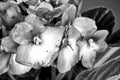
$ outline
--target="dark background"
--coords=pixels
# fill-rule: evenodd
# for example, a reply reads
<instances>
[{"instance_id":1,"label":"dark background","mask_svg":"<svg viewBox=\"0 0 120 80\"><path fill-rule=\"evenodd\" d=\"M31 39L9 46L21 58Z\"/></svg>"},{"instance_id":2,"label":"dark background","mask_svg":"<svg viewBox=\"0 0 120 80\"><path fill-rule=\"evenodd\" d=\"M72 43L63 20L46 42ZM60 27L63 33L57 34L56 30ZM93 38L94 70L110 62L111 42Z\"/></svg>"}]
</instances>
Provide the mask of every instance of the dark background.
<instances>
[{"instance_id":1,"label":"dark background","mask_svg":"<svg viewBox=\"0 0 120 80\"><path fill-rule=\"evenodd\" d=\"M87 10L91 8L93 8L97 6L103 6L108 8L114 12L116 21L115 28L114 30L118 30L116 29L120 28L120 0L83 0L84 2L83 3L82 12Z\"/></svg>"}]
</instances>

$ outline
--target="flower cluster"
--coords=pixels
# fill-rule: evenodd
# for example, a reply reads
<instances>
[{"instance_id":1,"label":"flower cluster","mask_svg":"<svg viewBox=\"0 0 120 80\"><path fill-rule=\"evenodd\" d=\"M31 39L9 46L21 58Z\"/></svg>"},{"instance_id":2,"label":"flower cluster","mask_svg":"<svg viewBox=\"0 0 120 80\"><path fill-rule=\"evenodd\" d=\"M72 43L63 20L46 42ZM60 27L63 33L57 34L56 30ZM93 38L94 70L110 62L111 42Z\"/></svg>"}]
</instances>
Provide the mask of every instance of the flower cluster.
<instances>
[{"instance_id":1,"label":"flower cluster","mask_svg":"<svg viewBox=\"0 0 120 80\"><path fill-rule=\"evenodd\" d=\"M31 69L32 68L39 69L42 67L55 66L58 70L60 73L64 73L70 70L74 65L80 61L81 61L84 67L89 68L93 67L96 56L97 53L102 52L107 48L107 44L105 40L108 34L108 30L97 30L97 27L95 21L91 19L86 17L82 17L79 12L80 7L81 3L78 8L73 4L67 3L70 1L68 0L56 0L55 4L60 6L53 6L50 1L51 0L40 1L42 0L17 0L17 2L13 1L10 1L10 3L16 5L5 9L7 11L6 15L9 22L11 23L14 21L14 17L18 17L18 15L21 16L21 11L18 7L14 7L23 2L30 6L26 8L28 15L26 16L22 15L23 20L19 19L12 27L12 29L7 32L7 33L1 40L0 66L0 74L2 74L6 72L9 72L14 75L20 75L30 71ZM5 27L7 26L5 25L0 25Z\"/></svg>"}]
</instances>

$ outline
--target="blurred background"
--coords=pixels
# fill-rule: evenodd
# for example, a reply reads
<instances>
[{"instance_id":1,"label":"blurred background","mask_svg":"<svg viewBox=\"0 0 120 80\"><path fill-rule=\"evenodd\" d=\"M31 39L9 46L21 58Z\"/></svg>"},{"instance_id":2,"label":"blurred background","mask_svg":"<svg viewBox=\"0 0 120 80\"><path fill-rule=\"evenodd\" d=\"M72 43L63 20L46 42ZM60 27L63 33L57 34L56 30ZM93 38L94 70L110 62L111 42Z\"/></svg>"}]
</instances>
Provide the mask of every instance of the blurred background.
<instances>
[{"instance_id":1,"label":"blurred background","mask_svg":"<svg viewBox=\"0 0 120 80\"><path fill-rule=\"evenodd\" d=\"M114 12L116 21L114 30L116 31L116 30L120 28L120 0L84 0L83 7L82 8L82 12L87 10L91 8L93 8L97 6L103 6L108 8Z\"/></svg>"}]
</instances>

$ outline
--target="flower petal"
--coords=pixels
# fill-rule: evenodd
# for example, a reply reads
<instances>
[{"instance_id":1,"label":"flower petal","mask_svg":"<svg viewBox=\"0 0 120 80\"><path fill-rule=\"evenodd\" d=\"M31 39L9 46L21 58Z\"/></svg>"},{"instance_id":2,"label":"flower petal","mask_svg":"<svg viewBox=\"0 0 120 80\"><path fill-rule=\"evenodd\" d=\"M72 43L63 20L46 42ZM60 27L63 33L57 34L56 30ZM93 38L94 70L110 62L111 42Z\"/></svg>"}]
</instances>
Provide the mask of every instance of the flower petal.
<instances>
[{"instance_id":1,"label":"flower petal","mask_svg":"<svg viewBox=\"0 0 120 80\"><path fill-rule=\"evenodd\" d=\"M21 75L26 73L30 71L31 69L31 67L26 66L16 62L15 60L16 58L16 54L12 54L10 60L9 66L10 66L9 68L9 72L14 75Z\"/></svg>"},{"instance_id":2,"label":"flower petal","mask_svg":"<svg viewBox=\"0 0 120 80\"><path fill-rule=\"evenodd\" d=\"M29 0L25 2L28 4L34 6L38 3L38 0Z\"/></svg>"},{"instance_id":3,"label":"flower petal","mask_svg":"<svg viewBox=\"0 0 120 80\"><path fill-rule=\"evenodd\" d=\"M10 54L6 54L6 53L2 51L1 53L0 51L0 75L6 73L9 69L8 63L10 58Z\"/></svg>"},{"instance_id":4,"label":"flower petal","mask_svg":"<svg viewBox=\"0 0 120 80\"><path fill-rule=\"evenodd\" d=\"M106 42L104 41L100 41L95 44L97 44L99 48L98 48L97 52L104 52L107 48L108 46Z\"/></svg>"},{"instance_id":5,"label":"flower petal","mask_svg":"<svg viewBox=\"0 0 120 80\"><path fill-rule=\"evenodd\" d=\"M29 44L29 45L22 45L18 47L18 49L16 53L16 60L19 63L23 64L23 65L30 66L30 67L39 68L40 67L40 65L38 65L38 59L37 59L38 55L35 52L34 53L32 53L34 49L34 48L38 48L35 45ZM35 50L36 50L36 49ZM37 51L36 51L37 52Z\"/></svg>"},{"instance_id":6,"label":"flower petal","mask_svg":"<svg viewBox=\"0 0 120 80\"><path fill-rule=\"evenodd\" d=\"M67 46L65 47L59 52L58 61L57 63L58 69L60 73L64 73L70 70L79 60L79 53L78 55L79 47L77 46L76 45L72 51L71 47Z\"/></svg>"},{"instance_id":7,"label":"flower petal","mask_svg":"<svg viewBox=\"0 0 120 80\"><path fill-rule=\"evenodd\" d=\"M69 18L68 19L68 14L67 13L63 13L62 17L61 24L64 25L66 24Z\"/></svg>"},{"instance_id":8,"label":"flower petal","mask_svg":"<svg viewBox=\"0 0 120 80\"><path fill-rule=\"evenodd\" d=\"M89 45L88 47L87 41L85 44L85 41L82 45L81 47L80 45L81 50L80 51L79 58L81 59L83 66L87 68L91 68L92 67L95 60L96 54L95 50L91 47Z\"/></svg>"},{"instance_id":9,"label":"flower petal","mask_svg":"<svg viewBox=\"0 0 120 80\"><path fill-rule=\"evenodd\" d=\"M13 18L11 17L16 17L18 14L15 8L13 7L9 7L6 12L7 16Z\"/></svg>"},{"instance_id":10,"label":"flower petal","mask_svg":"<svg viewBox=\"0 0 120 80\"><path fill-rule=\"evenodd\" d=\"M32 33L31 32L33 29L33 27L29 24L25 22L21 22L21 23L16 24L14 28L12 29L11 34L13 39L16 43L24 45L24 44L28 44L29 42L30 40L31 42L32 37Z\"/></svg>"},{"instance_id":11,"label":"flower petal","mask_svg":"<svg viewBox=\"0 0 120 80\"><path fill-rule=\"evenodd\" d=\"M0 10L3 11L1 10L5 10L11 5L7 2L0 2L0 7L1 5Z\"/></svg>"},{"instance_id":12,"label":"flower petal","mask_svg":"<svg viewBox=\"0 0 120 80\"><path fill-rule=\"evenodd\" d=\"M29 15L25 18L25 22L26 22L32 25L34 29L33 32L35 34L41 33L44 32L45 28L45 26L44 26L42 21L40 21L39 16L38 18L35 14L31 14Z\"/></svg>"},{"instance_id":13,"label":"flower petal","mask_svg":"<svg viewBox=\"0 0 120 80\"><path fill-rule=\"evenodd\" d=\"M41 2L39 6L37 6L36 10L39 8L46 8L52 11L53 10L53 6L49 3L45 2Z\"/></svg>"},{"instance_id":14,"label":"flower petal","mask_svg":"<svg viewBox=\"0 0 120 80\"><path fill-rule=\"evenodd\" d=\"M69 27L68 36L69 39L74 39L76 41L80 38L82 37L80 33L75 27L71 26Z\"/></svg>"},{"instance_id":15,"label":"flower petal","mask_svg":"<svg viewBox=\"0 0 120 80\"><path fill-rule=\"evenodd\" d=\"M90 52L85 54L82 56L82 60L80 61L82 61L82 65L87 68L92 68L95 61L96 56L96 52L94 51L90 51Z\"/></svg>"},{"instance_id":16,"label":"flower petal","mask_svg":"<svg viewBox=\"0 0 120 80\"><path fill-rule=\"evenodd\" d=\"M7 37L2 38L1 43L2 48L7 52L15 52L16 51L18 46L13 40L11 36L7 36Z\"/></svg>"},{"instance_id":17,"label":"flower petal","mask_svg":"<svg viewBox=\"0 0 120 80\"><path fill-rule=\"evenodd\" d=\"M17 0L17 3L27 2L29 0Z\"/></svg>"},{"instance_id":18,"label":"flower petal","mask_svg":"<svg viewBox=\"0 0 120 80\"><path fill-rule=\"evenodd\" d=\"M17 56L16 60L21 63L26 65L34 67L35 66L41 66L39 65L44 66L45 66L45 67L50 65L54 59L55 59L57 55L57 50L58 52L61 41L64 31L64 27L48 27L45 31L45 32L41 34L42 43L39 45L28 45L20 46L18 49L17 54L16 58Z\"/></svg>"},{"instance_id":19,"label":"flower petal","mask_svg":"<svg viewBox=\"0 0 120 80\"><path fill-rule=\"evenodd\" d=\"M59 2L61 2L62 4L66 4L70 1L68 0L59 0Z\"/></svg>"},{"instance_id":20,"label":"flower petal","mask_svg":"<svg viewBox=\"0 0 120 80\"><path fill-rule=\"evenodd\" d=\"M82 36L85 37L91 36L97 29L97 27L94 20L91 19L86 17L80 17L76 18L73 22L73 27L74 27L78 30L79 30Z\"/></svg>"},{"instance_id":21,"label":"flower petal","mask_svg":"<svg viewBox=\"0 0 120 80\"><path fill-rule=\"evenodd\" d=\"M96 41L101 41L105 40L109 33L107 30L100 30L96 31L93 35L93 39L94 37Z\"/></svg>"},{"instance_id":22,"label":"flower petal","mask_svg":"<svg viewBox=\"0 0 120 80\"><path fill-rule=\"evenodd\" d=\"M72 5L69 6L64 12L64 13L68 14L68 18L70 22L70 23L74 20L76 13L76 6L72 4Z\"/></svg>"}]
</instances>

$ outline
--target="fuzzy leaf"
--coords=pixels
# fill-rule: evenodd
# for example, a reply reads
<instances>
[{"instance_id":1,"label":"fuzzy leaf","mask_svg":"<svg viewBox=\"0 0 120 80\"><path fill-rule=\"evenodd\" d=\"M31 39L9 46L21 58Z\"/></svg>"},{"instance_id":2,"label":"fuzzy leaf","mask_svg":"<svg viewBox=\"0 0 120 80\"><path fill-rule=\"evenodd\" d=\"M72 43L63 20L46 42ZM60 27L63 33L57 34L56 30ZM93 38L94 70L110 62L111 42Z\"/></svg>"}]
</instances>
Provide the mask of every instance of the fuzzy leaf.
<instances>
[{"instance_id":1,"label":"fuzzy leaf","mask_svg":"<svg viewBox=\"0 0 120 80\"><path fill-rule=\"evenodd\" d=\"M119 74L120 74L120 70L119 72L120 68L120 56L116 58L114 58L114 59L107 62L103 65L99 67L91 69L86 70L81 73L79 73L79 74L76 78L75 80L107 80L107 79L115 76Z\"/></svg>"},{"instance_id":2,"label":"fuzzy leaf","mask_svg":"<svg viewBox=\"0 0 120 80\"><path fill-rule=\"evenodd\" d=\"M112 33L115 22L115 17L112 11L104 7L99 7L97 8L90 9L87 11L82 13L82 16L91 18L95 20L96 22L96 24L98 28L98 30L105 29L107 29L109 32L110 35Z\"/></svg>"},{"instance_id":3,"label":"fuzzy leaf","mask_svg":"<svg viewBox=\"0 0 120 80\"><path fill-rule=\"evenodd\" d=\"M106 40L107 43L114 46L120 46L120 34L119 36L120 32L120 29L116 31L111 34Z\"/></svg>"}]
</instances>

